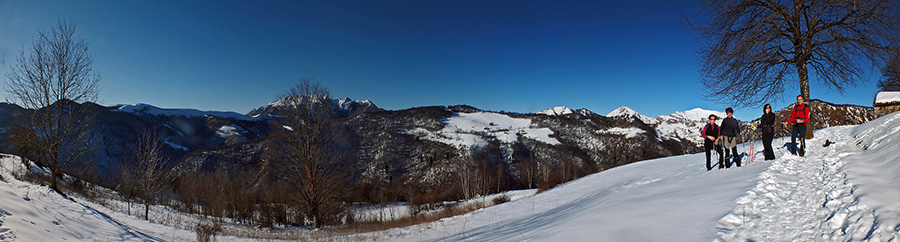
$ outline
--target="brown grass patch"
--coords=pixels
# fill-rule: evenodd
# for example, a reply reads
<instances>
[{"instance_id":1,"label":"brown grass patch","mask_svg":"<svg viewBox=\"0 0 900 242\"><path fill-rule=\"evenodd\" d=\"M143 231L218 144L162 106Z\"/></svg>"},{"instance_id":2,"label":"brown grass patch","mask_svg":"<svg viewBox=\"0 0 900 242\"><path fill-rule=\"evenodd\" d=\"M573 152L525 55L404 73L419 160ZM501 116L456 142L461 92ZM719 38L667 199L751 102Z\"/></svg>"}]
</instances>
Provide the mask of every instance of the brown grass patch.
<instances>
[{"instance_id":1,"label":"brown grass patch","mask_svg":"<svg viewBox=\"0 0 900 242\"><path fill-rule=\"evenodd\" d=\"M437 221L441 219L464 214L486 207L482 202L474 202L470 204L461 206L446 206L442 209L421 215L415 216L404 217L397 219L386 221L356 222L358 223L348 225L346 228L347 232L354 234L362 233L385 230L395 228L400 228L409 226Z\"/></svg>"}]
</instances>

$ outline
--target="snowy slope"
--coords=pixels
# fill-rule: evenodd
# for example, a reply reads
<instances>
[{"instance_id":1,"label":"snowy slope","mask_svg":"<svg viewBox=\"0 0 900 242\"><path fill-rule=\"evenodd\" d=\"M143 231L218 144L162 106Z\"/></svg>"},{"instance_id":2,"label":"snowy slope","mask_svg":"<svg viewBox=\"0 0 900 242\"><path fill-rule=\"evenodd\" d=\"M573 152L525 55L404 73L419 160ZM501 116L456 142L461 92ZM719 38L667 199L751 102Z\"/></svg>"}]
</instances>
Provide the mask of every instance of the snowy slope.
<instances>
[{"instance_id":1,"label":"snowy slope","mask_svg":"<svg viewBox=\"0 0 900 242\"><path fill-rule=\"evenodd\" d=\"M584 241L711 241L715 238L717 221L733 209L735 200L756 183L756 175L768 168L768 163L759 163L738 169L705 172L702 155L686 155L645 161L622 166L573 181L551 190L526 198L483 209L467 214L432 223L381 232L374 235L377 240L400 241Z\"/></svg>"},{"instance_id":2,"label":"snowy slope","mask_svg":"<svg viewBox=\"0 0 900 242\"><path fill-rule=\"evenodd\" d=\"M859 142L858 146L868 151L851 155L844 159L850 164L847 168L848 181L858 186L854 193L860 200L864 204L876 212L875 217L879 224L879 229L883 232L893 231L895 241L900 239L900 210L900 168L900 155L897 154L900 149L900 113L896 112L849 130L852 135Z\"/></svg>"},{"instance_id":3,"label":"snowy slope","mask_svg":"<svg viewBox=\"0 0 900 242\"><path fill-rule=\"evenodd\" d=\"M193 240L194 233L186 231L179 231L161 226L152 226L148 224L139 229L134 226L144 221L133 220L125 221L114 218L109 215L89 207L74 202L65 198L43 186L39 186L14 179L12 173L21 171L25 168L18 159L7 155L3 155L0 159L0 174L4 179L0 184L0 191L3 195L0 200L0 241L154 241L163 239L170 240ZM155 232L167 231L168 235L162 237ZM180 237L172 237L180 233Z\"/></svg>"},{"instance_id":4,"label":"snowy slope","mask_svg":"<svg viewBox=\"0 0 900 242\"><path fill-rule=\"evenodd\" d=\"M702 154L669 157L630 164L585 177L537 195L432 223L373 233L369 235L373 240L388 241L695 241L897 241L900 237L900 205L896 202L900 194L900 180L896 174L900 173L900 141L900 112L858 127L850 126L833 127L816 131L816 138L808 140L807 157L789 156L784 148L779 148L774 161L762 161L761 143L755 143L755 163L723 170L705 171ZM738 146L747 162L748 143ZM775 140L776 147L784 145L785 139ZM835 142L827 147L821 146L826 139Z\"/></svg>"}]
</instances>

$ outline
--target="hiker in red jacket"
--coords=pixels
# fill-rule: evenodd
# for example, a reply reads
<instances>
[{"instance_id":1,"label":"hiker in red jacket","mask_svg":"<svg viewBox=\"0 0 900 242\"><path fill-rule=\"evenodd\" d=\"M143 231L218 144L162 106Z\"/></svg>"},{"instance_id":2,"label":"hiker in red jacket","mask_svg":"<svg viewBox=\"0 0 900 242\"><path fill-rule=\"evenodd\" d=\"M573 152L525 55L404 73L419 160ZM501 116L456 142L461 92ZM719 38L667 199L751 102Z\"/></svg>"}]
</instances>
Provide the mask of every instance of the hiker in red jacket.
<instances>
[{"instance_id":1,"label":"hiker in red jacket","mask_svg":"<svg viewBox=\"0 0 900 242\"><path fill-rule=\"evenodd\" d=\"M799 154L802 158L805 154L805 136L810 115L810 112L808 106L804 104L804 99L801 95L797 95L797 104L793 107L790 118L781 124L786 125L791 122L793 124L792 135L791 137L792 147L791 153L795 155ZM800 145L799 150L796 141L798 137L800 140Z\"/></svg>"}]
</instances>

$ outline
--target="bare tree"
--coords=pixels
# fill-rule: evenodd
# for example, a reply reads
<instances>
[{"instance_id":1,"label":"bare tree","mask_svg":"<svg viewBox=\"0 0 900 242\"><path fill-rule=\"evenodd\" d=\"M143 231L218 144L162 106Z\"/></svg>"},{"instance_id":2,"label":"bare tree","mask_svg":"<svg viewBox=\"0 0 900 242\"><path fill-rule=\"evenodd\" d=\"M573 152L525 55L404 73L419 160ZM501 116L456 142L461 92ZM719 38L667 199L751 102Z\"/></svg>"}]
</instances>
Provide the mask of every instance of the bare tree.
<instances>
[{"instance_id":1,"label":"bare tree","mask_svg":"<svg viewBox=\"0 0 900 242\"><path fill-rule=\"evenodd\" d=\"M168 160L162 155L162 142L154 131L148 128L140 133L138 141L131 151L128 159L126 165L127 174L124 178L125 189L128 190L145 205L144 219L148 219L149 211L149 207L158 202L160 194L163 190L165 183L169 178L168 173L164 170Z\"/></svg>"},{"instance_id":2,"label":"bare tree","mask_svg":"<svg viewBox=\"0 0 900 242\"><path fill-rule=\"evenodd\" d=\"M61 175L60 170L71 164L82 160L96 148L90 144L93 140L88 133L97 110L78 107L78 102L91 102L96 100L99 90L98 83L102 77L92 69L93 55L88 52L88 43L82 38L75 36L75 24L60 19L49 31L39 30L29 52L23 50L10 67L10 72L6 73L7 81L6 90L9 94L7 101L31 110L25 115L29 126L19 131L30 132L21 136L33 138L34 145L29 145L35 155L34 159L50 168L51 172L51 188L58 191L57 177Z\"/></svg>"},{"instance_id":3,"label":"bare tree","mask_svg":"<svg viewBox=\"0 0 900 242\"><path fill-rule=\"evenodd\" d=\"M344 171L347 159L343 150L346 139L345 129L335 117L336 106L330 98L330 94L327 88L309 78L303 78L282 97L283 105L281 111L282 117L277 120L288 129L281 134L277 134L264 152L264 163L273 170L269 173L290 185L294 193L296 202L305 209L306 216L311 219L314 227L319 227L342 211L341 203L346 195L345 188L347 181Z\"/></svg>"},{"instance_id":4,"label":"bare tree","mask_svg":"<svg viewBox=\"0 0 900 242\"><path fill-rule=\"evenodd\" d=\"M841 93L848 87L854 87L863 81L861 64L868 62L873 64L882 63L888 52L895 48L900 34L900 22L898 16L900 2L893 0L724 0L703 0L701 12L707 18L701 23L690 23L700 42L702 82L706 91L704 98L738 106L752 106L782 98L787 83L799 82L801 96L810 101L809 66L818 78L818 83Z\"/></svg>"},{"instance_id":5,"label":"bare tree","mask_svg":"<svg viewBox=\"0 0 900 242\"><path fill-rule=\"evenodd\" d=\"M878 84L878 88L882 91L900 91L900 53L895 53L887 62L883 68L881 69L883 77Z\"/></svg>"}]
</instances>

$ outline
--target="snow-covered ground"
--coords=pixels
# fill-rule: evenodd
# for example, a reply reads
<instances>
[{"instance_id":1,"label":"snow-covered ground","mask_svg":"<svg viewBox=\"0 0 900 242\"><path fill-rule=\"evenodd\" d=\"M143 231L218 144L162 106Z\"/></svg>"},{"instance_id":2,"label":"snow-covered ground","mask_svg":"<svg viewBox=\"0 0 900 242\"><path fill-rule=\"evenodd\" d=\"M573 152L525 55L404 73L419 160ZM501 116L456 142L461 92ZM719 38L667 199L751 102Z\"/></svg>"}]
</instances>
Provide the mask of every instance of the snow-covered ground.
<instances>
[{"instance_id":1,"label":"snow-covered ground","mask_svg":"<svg viewBox=\"0 0 900 242\"><path fill-rule=\"evenodd\" d=\"M52 191L47 187L16 180L12 174L18 172L24 172L25 166L15 157L4 155L0 160L0 174L3 178L0 185L0 241L157 241L161 240L176 241L196 240L193 232L148 223L135 218L102 211L70 200Z\"/></svg>"},{"instance_id":2,"label":"snow-covered ground","mask_svg":"<svg viewBox=\"0 0 900 242\"><path fill-rule=\"evenodd\" d=\"M899 241L900 234L900 141L900 113L894 113L862 125L833 127L815 131L815 139L810 139L806 158L789 155L784 147L787 139L775 140L777 160L763 162L760 143L755 143L755 163L723 170L705 171L704 154L694 154L643 161L597 173L532 196L523 195L517 200L429 223L381 231L330 238L336 240L420 241L769 241ZM0 195L0 241L121 241L187 241L196 239L192 231L150 223L89 202L66 199L44 187L16 180L12 174L25 168L14 158L5 155L0 161ZM738 151L749 152L749 144L741 144ZM234 237L223 237L219 240L242 240ZM835 142L824 148L825 139Z\"/></svg>"}]
</instances>

